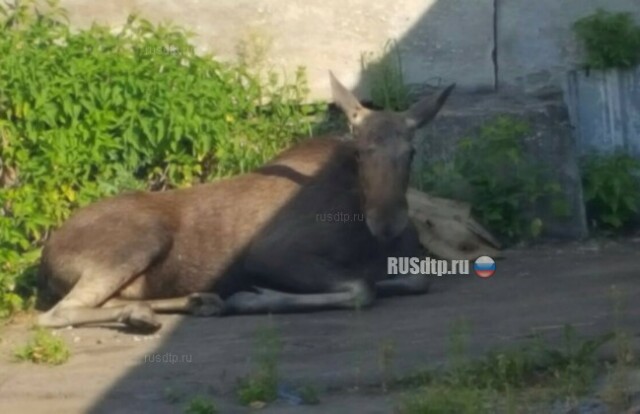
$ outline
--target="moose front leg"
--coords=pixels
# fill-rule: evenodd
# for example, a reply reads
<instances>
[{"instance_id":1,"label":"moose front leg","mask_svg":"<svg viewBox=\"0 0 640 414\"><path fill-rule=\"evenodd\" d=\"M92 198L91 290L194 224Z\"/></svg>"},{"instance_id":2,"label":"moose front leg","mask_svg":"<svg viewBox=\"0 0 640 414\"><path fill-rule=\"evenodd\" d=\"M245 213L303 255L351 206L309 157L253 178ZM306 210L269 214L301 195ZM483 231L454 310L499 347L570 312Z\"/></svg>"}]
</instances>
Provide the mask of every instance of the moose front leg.
<instances>
[{"instance_id":1,"label":"moose front leg","mask_svg":"<svg viewBox=\"0 0 640 414\"><path fill-rule=\"evenodd\" d=\"M384 297L410 295L417 295L426 294L429 290L430 286L430 282L426 276L422 275L412 275L408 276L397 276L387 279L379 281L375 284L375 289L377 297Z\"/></svg>"},{"instance_id":2,"label":"moose front leg","mask_svg":"<svg viewBox=\"0 0 640 414\"><path fill-rule=\"evenodd\" d=\"M225 300L224 314L255 314L278 313L308 312L333 309L357 309L370 306L374 299L374 291L364 281L355 281L351 282L345 282L333 292L327 293L295 294L266 289L258 288L253 291L238 292Z\"/></svg>"},{"instance_id":3,"label":"moose front leg","mask_svg":"<svg viewBox=\"0 0 640 414\"><path fill-rule=\"evenodd\" d=\"M251 285L255 289L234 293L225 299L224 314L246 314L308 312L333 309L355 309L369 307L376 297L373 284L368 281L367 272L358 272L316 255L300 250L300 243L288 244L274 244L265 239L260 244L254 245L245 262L245 271L252 276Z\"/></svg>"}]
</instances>

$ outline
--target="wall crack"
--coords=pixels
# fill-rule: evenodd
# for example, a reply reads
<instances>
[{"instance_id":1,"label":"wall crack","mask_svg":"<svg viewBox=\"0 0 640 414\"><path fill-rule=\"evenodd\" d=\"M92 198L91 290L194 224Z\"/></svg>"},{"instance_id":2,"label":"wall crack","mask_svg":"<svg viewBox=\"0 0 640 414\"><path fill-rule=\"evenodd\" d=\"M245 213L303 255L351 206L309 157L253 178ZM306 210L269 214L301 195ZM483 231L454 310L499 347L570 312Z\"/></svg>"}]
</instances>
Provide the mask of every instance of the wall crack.
<instances>
[{"instance_id":1,"label":"wall crack","mask_svg":"<svg viewBox=\"0 0 640 414\"><path fill-rule=\"evenodd\" d=\"M494 91L498 92L499 86L499 74L498 51L498 14L499 0L493 0L493 43L492 58L494 73Z\"/></svg>"}]
</instances>

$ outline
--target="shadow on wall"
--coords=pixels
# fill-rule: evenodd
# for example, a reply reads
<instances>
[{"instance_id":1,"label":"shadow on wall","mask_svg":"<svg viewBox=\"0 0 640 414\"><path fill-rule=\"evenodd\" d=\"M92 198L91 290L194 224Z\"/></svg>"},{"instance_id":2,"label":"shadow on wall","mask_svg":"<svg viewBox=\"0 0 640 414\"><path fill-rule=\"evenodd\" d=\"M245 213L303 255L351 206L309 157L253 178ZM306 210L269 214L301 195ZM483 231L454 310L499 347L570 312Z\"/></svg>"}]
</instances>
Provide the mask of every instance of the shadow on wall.
<instances>
[{"instance_id":1,"label":"shadow on wall","mask_svg":"<svg viewBox=\"0 0 640 414\"><path fill-rule=\"evenodd\" d=\"M470 93L495 91L497 86L497 77L495 37L495 0L478 0L471 2L464 0L451 0L441 1L435 0L422 17L405 33L399 38L389 38L387 44L381 44L379 50L367 51L363 54L364 65L359 82L355 89L357 94L366 99L371 99L376 90L393 87L395 83L388 71L401 66L404 83L409 86L413 94L419 94L430 87L438 88L453 83L457 83L457 91ZM373 61L380 63L376 65L366 64Z\"/></svg>"}]
</instances>

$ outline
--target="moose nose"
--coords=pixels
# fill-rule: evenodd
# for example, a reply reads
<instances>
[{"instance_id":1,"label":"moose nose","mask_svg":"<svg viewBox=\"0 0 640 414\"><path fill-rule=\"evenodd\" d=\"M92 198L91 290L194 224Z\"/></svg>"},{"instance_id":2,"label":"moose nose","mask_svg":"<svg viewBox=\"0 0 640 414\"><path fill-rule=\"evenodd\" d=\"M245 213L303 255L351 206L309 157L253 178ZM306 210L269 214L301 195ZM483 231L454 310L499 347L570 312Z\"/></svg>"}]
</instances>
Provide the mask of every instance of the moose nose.
<instances>
[{"instance_id":1,"label":"moose nose","mask_svg":"<svg viewBox=\"0 0 640 414\"><path fill-rule=\"evenodd\" d=\"M408 224L408 215L404 212L400 212L393 215L391 217L387 216L380 216L372 212L366 215L366 222L369 229L374 237L383 242L387 242L392 240L399 236L406 228Z\"/></svg>"}]
</instances>

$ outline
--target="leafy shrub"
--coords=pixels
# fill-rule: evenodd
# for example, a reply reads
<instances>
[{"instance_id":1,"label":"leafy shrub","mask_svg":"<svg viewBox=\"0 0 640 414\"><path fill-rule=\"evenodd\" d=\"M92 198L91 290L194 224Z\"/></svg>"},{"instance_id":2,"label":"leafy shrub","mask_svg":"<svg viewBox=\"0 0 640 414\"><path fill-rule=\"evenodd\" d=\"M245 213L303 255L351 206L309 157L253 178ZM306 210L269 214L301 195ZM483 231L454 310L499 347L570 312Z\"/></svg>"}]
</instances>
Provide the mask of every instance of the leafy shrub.
<instances>
[{"instance_id":1,"label":"leafy shrub","mask_svg":"<svg viewBox=\"0 0 640 414\"><path fill-rule=\"evenodd\" d=\"M631 13L612 13L599 9L594 13L575 22L573 27L578 39L584 44L586 55L584 66L596 69L621 68L633 67L640 62L640 27L636 25Z\"/></svg>"},{"instance_id":2,"label":"leafy shrub","mask_svg":"<svg viewBox=\"0 0 640 414\"><path fill-rule=\"evenodd\" d=\"M594 227L606 230L618 230L632 223L638 216L638 210L640 206L640 161L626 154L619 153L608 155L594 155L583 159L582 174L583 186L588 218Z\"/></svg>"},{"instance_id":3,"label":"leafy shrub","mask_svg":"<svg viewBox=\"0 0 640 414\"><path fill-rule=\"evenodd\" d=\"M515 117L501 116L481 127L476 137L460 139L453 161L435 163L420 174L418 185L434 195L465 200L471 203L475 215L489 228L508 240L539 236L543 222L538 218L531 218L532 205L543 196L556 196L560 190L559 185L544 178L539 167L526 159L523 140L530 130L529 124ZM562 205L558 203L558 214L562 213L561 209Z\"/></svg>"},{"instance_id":4,"label":"leafy shrub","mask_svg":"<svg viewBox=\"0 0 640 414\"><path fill-rule=\"evenodd\" d=\"M247 66L221 63L210 56L197 56L184 30L166 25L156 25L132 15L117 33L98 24L84 31L71 31L55 1L49 1L44 12L35 12L36 2L32 0L0 6L0 179L0 317L24 306L23 298L33 291L33 266L39 255L39 248L52 227L59 225L73 210L101 197L114 194L124 189L161 189L184 186L246 171L260 164L310 130L309 106L300 105L307 92L304 72L300 68L291 84L273 72L256 72Z\"/></svg>"}]
</instances>

